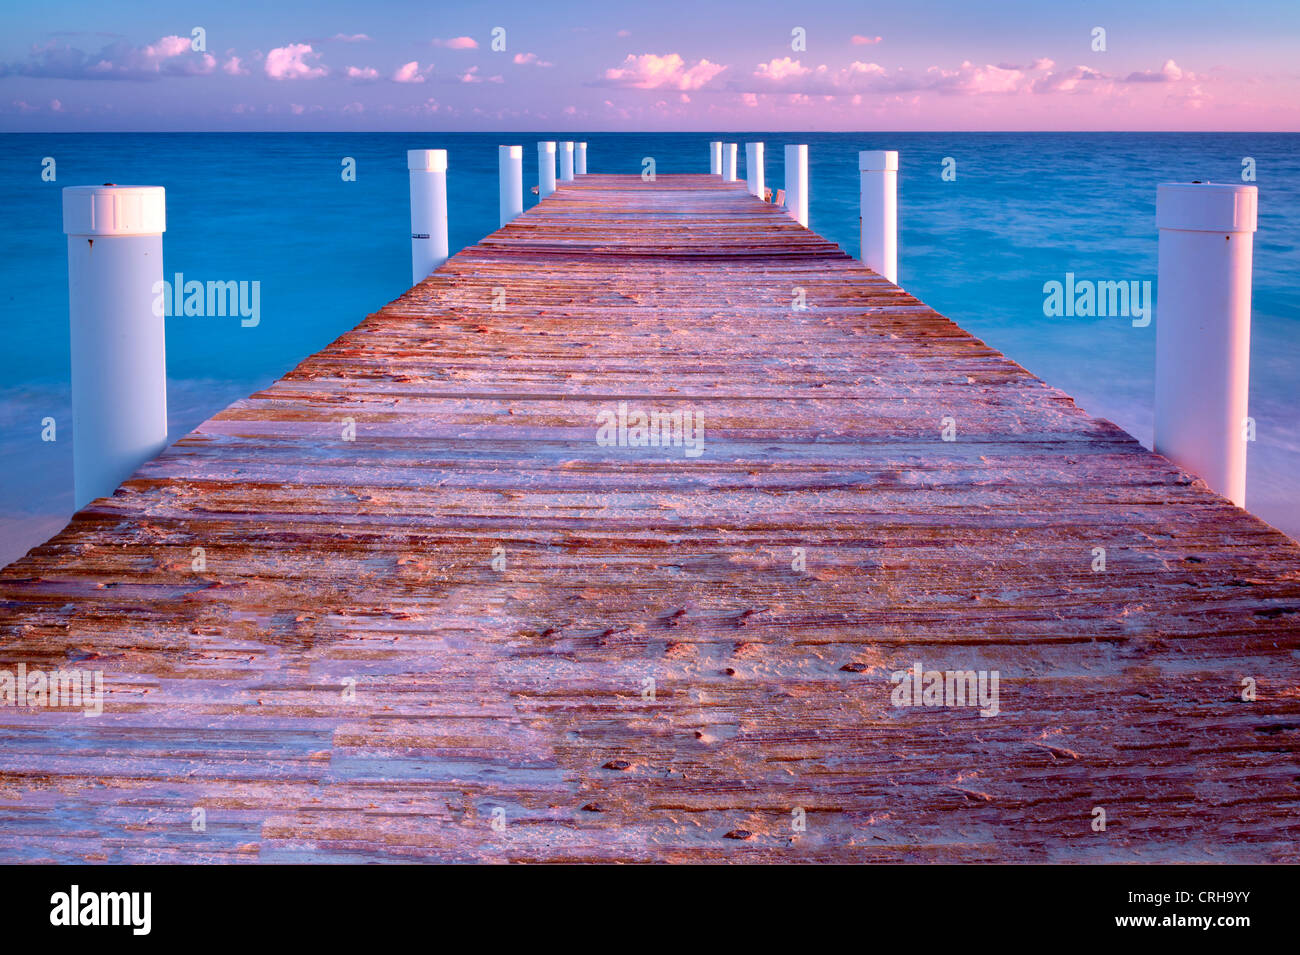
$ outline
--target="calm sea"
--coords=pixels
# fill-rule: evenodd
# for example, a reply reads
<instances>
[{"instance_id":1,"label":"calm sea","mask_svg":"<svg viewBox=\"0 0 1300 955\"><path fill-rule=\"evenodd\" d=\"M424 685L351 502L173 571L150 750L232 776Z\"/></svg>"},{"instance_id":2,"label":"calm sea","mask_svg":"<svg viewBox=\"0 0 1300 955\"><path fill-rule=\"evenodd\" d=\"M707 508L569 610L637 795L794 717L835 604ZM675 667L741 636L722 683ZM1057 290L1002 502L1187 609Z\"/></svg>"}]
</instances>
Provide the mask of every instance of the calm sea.
<instances>
[{"instance_id":1,"label":"calm sea","mask_svg":"<svg viewBox=\"0 0 1300 955\"><path fill-rule=\"evenodd\" d=\"M643 157L654 156L658 173L707 172L709 139L767 142L767 184L783 185L783 143L809 143L810 226L857 256L857 150L900 151L900 284L1098 415L1151 442L1155 324L1136 329L1129 318L1046 318L1042 285L1072 272L1081 280L1156 280L1155 186L1165 180L1240 181L1243 158L1253 158L1261 197L1255 252L1251 410L1258 436L1251 446L1247 506L1275 526L1300 537L1300 439L1295 426L1300 381L1300 134L1033 134L803 133L726 134L246 134L9 134L0 136L0 269L5 347L0 352L0 565L59 530L72 510L66 247L61 228L61 186L108 182L163 185L167 190L166 276L261 282L261 322L245 329L237 318L168 318L167 339L171 433L176 437L255 388L264 386L405 290L410 283L407 148L448 148L449 218L453 252L497 228L497 144L524 143L526 184L536 183L535 141L569 137L589 142L589 171L641 173ZM41 418L59 421L59 441L41 441ZM56 160L57 182L41 181L43 158ZM356 182L340 177L344 156L356 159ZM955 180L941 177L946 157L955 161Z\"/></svg>"}]
</instances>

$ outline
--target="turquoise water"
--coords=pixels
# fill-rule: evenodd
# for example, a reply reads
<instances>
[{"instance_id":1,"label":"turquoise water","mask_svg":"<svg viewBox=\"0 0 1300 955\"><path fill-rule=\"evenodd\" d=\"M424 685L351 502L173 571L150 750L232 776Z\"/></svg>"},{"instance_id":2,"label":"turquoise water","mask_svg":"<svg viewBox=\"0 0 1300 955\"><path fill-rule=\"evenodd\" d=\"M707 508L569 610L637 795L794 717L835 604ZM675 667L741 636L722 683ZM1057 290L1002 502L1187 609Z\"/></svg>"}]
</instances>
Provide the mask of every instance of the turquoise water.
<instances>
[{"instance_id":1,"label":"turquoise water","mask_svg":"<svg viewBox=\"0 0 1300 955\"><path fill-rule=\"evenodd\" d=\"M526 184L536 182L535 142L555 134L381 133L213 134L9 134L0 136L0 252L5 349L0 354L0 563L7 562L61 527L72 508L72 489L65 236L61 232L61 186L110 182L164 185L169 195L164 275L181 272L188 278L261 282L261 322L245 329L237 318L167 318L170 430L178 436L226 405L274 379L405 290L410 283L407 148L447 147L450 235L453 252L497 228L497 144L524 143ZM1260 192L1260 224L1255 253L1251 410L1259 431L1250 453L1247 507L1294 536L1300 535L1300 514L1293 513L1300 477L1300 441L1291 419L1300 391L1300 245L1300 134L1165 134L885 133L605 134L571 134L589 143L589 171L640 173L644 156L654 156L658 173L707 172L709 139L767 142L767 184L782 186L784 142L809 143L810 227L857 255L857 150L890 148L900 151L900 285L1097 413L1150 443L1155 324L1135 329L1128 318L1044 317L1042 284L1073 272L1080 278L1156 280L1155 185L1170 180L1240 181L1243 157L1255 158ZM59 422L59 441L41 441L41 418ZM356 159L357 180L345 183L340 175L344 156ZM56 159L57 182L41 181L42 159ZM944 157L956 160L956 181L940 178Z\"/></svg>"}]
</instances>

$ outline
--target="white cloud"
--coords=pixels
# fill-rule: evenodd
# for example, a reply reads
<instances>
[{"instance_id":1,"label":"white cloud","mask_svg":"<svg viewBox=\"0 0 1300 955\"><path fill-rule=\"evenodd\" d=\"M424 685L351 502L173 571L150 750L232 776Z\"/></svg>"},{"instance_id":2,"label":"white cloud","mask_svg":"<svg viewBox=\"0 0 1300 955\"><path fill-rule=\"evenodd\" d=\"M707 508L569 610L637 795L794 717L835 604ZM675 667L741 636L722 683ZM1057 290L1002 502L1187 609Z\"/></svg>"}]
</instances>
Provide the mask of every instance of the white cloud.
<instances>
[{"instance_id":1,"label":"white cloud","mask_svg":"<svg viewBox=\"0 0 1300 955\"><path fill-rule=\"evenodd\" d=\"M408 84L425 82L425 77L433 69L433 63L421 70L418 61L411 61L398 68L391 77L394 82Z\"/></svg>"},{"instance_id":2,"label":"white cloud","mask_svg":"<svg viewBox=\"0 0 1300 955\"><path fill-rule=\"evenodd\" d=\"M311 65L307 60L318 60L320 53L313 51L311 44L290 44L283 47L272 49L267 55L264 67L266 75L270 78L279 80L296 79L312 79L324 76L329 72L323 67Z\"/></svg>"},{"instance_id":3,"label":"white cloud","mask_svg":"<svg viewBox=\"0 0 1300 955\"><path fill-rule=\"evenodd\" d=\"M791 76L803 76L813 71L809 68L802 66L801 62L788 57L773 59L767 63L759 64L754 74L756 78L779 82Z\"/></svg>"},{"instance_id":4,"label":"white cloud","mask_svg":"<svg viewBox=\"0 0 1300 955\"><path fill-rule=\"evenodd\" d=\"M702 59L690 66L679 54L671 53L662 56L654 54L627 55L621 68L610 68L605 71L604 79L612 84L644 89L673 88L681 90L695 90L703 88L728 67Z\"/></svg>"},{"instance_id":5,"label":"white cloud","mask_svg":"<svg viewBox=\"0 0 1300 955\"><path fill-rule=\"evenodd\" d=\"M1194 81L1198 79L1197 75L1182 70L1173 59L1167 59L1159 71L1149 71L1134 72L1125 77L1125 82L1178 82L1183 80Z\"/></svg>"}]
</instances>

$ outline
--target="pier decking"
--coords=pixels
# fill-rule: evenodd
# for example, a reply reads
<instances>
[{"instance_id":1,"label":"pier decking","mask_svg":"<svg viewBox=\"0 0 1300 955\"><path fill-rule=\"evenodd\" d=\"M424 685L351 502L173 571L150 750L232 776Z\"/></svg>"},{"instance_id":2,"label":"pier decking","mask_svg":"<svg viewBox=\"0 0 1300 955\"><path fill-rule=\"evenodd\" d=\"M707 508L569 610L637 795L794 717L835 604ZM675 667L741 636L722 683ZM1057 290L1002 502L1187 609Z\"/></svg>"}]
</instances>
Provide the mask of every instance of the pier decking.
<instances>
[{"instance_id":1,"label":"pier decking","mask_svg":"<svg viewBox=\"0 0 1300 955\"><path fill-rule=\"evenodd\" d=\"M469 249L269 388L219 413L0 575L0 667L103 670L105 712L0 708L0 861L776 860L787 861L1300 861L1300 548L781 213L713 176L585 176ZM922 668L999 673L999 709L892 706L890 673ZM704 450L598 445L596 416L623 403L633 410L702 412Z\"/></svg>"}]
</instances>

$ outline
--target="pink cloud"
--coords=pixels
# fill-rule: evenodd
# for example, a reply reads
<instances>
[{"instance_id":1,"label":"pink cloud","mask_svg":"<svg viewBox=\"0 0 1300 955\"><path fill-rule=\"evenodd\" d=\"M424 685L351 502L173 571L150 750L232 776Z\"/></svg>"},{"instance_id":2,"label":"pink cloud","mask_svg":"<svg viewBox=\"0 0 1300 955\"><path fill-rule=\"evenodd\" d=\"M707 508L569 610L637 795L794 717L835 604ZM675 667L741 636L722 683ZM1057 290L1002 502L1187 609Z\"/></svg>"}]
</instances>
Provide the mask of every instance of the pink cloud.
<instances>
[{"instance_id":1,"label":"pink cloud","mask_svg":"<svg viewBox=\"0 0 1300 955\"><path fill-rule=\"evenodd\" d=\"M992 93L1013 93L1023 88L1026 77L1025 71L1017 68L1009 69L993 65L977 66L965 60L957 70L947 70L932 66L927 72L931 78L930 88L943 93L962 93L969 94Z\"/></svg>"},{"instance_id":2,"label":"pink cloud","mask_svg":"<svg viewBox=\"0 0 1300 955\"><path fill-rule=\"evenodd\" d=\"M169 35L139 49L120 39L104 47L96 54L90 54L54 41L33 51L26 63L0 64L0 75L11 74L51 78L81 79L153 80L166 76L190 76L211 74L216 68L216 60L211 54L193 52L189 38Z\"/></svg>"},{"instance_id":3,"label":"pink cloud","mask_svg":"<svg viewBox=\"0 0 1300 955\"><path fill-rule=\"evenodd\" d=\"M1193 81L1199 78L1196 75L1182 70L1173 59L1167 59L1159 71L1144 71L1131 73L1125 78L1125 82L1178 82L1184 80Z\"/></svg>"},{"instance_id":4,"label":"pink cloud","mask_svg":"<svg viewBox=\"0 0 1300 955\"><path fill-rule=\"evenodd\" d=\"M513 56L513 63L521 65L534 65L540 67L551 67L555 64L551 62L541 60L535 53L530 52L526 53L518 53Z\"/></svg>"},{"instance_id":5,"label":"pink cloud","mask_svg":"<svg viewBox=\"0 0 1300 955\"><path fill-rule=\"evenodd\" d=\"M854 34L851 39L852 45L872 45L880 43L882 39L881 35L872 37Z\"/></svg>"},{"instance_id":6,"label":"pink cloud","mask_svg":"<svg viewBox=\"0 0 1300 955\"><path fill-rule=\"evenodd\" d=\"M278 80L303 79L315 79L326 75L328 71L323 67L311 65L306 61L319 59L320 54L313 51L311 44L290 44L283 47L273 49L267 54L264 66L266 75L270 78Z\"/></svg>"},{"instance_id":7,"label":"pink cloud","mask_svg":"<svg viewBox=\"0 0 1300 955\"><path fill-rule=\"evenodd\" d=\"M377 69L370 67L364 67L348 66L345 72L348 79L357 82L369 82L377 80L379 75Z\"/></svg>"},{"instance_id":8,"label":"pink cloud","mask_svg":"<svg viewBox=\"0 0 1300 955\"><path fill-rule=\"evenodd\" d=\"M621 68L610 68L605 71L604 79L612 84L643 89L674 88L681 90L695 90L703 88L728 67L702 59L689 66L679 54L671 53L661 56L653 54L628 55Z\"/></svg>"},{"instance_id":9,"label":"pink cloud","mask_svg":"<svg viewBox=\"0 0 1300 955\"><path fill-rule=\"evenodd\" d=\"M788 57L758 64L748 81L753 84L748 89L736 83L730 84L741 91L761 92L765 91L827 96L859 96L864 93L930 92L948 95L985 95L1072 92L1108 93L1113 91L1111 78L1089 67L1078 66L1068 70L1057 70L1054 60L1044 57L1035 59L1025 66L1009 63L981 65L966 61L954 68L933 66L920 73L901 69L887 70L879 64L857 61L837 70L822 65L812 68ZM1133 82L1176 82L1194 77L1169 60L1159 73L1134 74Z\"/></svg>"},{"instance_id":10,"label":"pink cloud","mask_svg":"<svg viewBox=\"0 0 1300 955\"><path fill-rule=\"evenodd\" d=\"M449 49L478 49L478 42L471 37L464 36L447 39L440 39L436 38L431 41L432 45Z\"/></svg>"},{"instance_id":11,"label":"pink cloud","mask_svg":"<svg viewBox=\"0 0 1300 955\"><path fill-rule=\"evenodd\" d=\"M788 57L773 59L767 63L759 64L754 73L755 78L780 82L790 77L803 76L813 71L809 68L802 66L801 62Z\"/></svg>"},{"instance_id":12,"label":"pink cloud","mask_svg":"<svg viewBox=\"0 0 1300 955\"><path fill-rule=\"evenodd\" d=\"M232 56L222 65L222 70L227 74L233 76L241 76L248 75L249 71L242 64L241 58L236 56Z\"/></svg>"},{"instance_id":13,"label":"pink cloud","mask_svg":"<svg viewBox=\"0 0 1300 955\"><path fill-rule=\"evenodd\" d=\"M1095 83L1106 83L1106 90L1110 89L1107 76L1086 66L1076 66L1068 70L1048 73L1033 84L1033 91L1038 93L1083 91L1080 84Z\"/></svg>"},{"instance_id":14,"label":"pink cloud","mask_svg":"<svg viewBox=\"0 0 1300 955\"><path fill-rule=\"evenodd\" d=\"M408 84L425 82L425 77L433 69L433 63L422 70L418 61L411 61L398 68L391 77L394 82Z\"/></svg>"}]
</instances>

